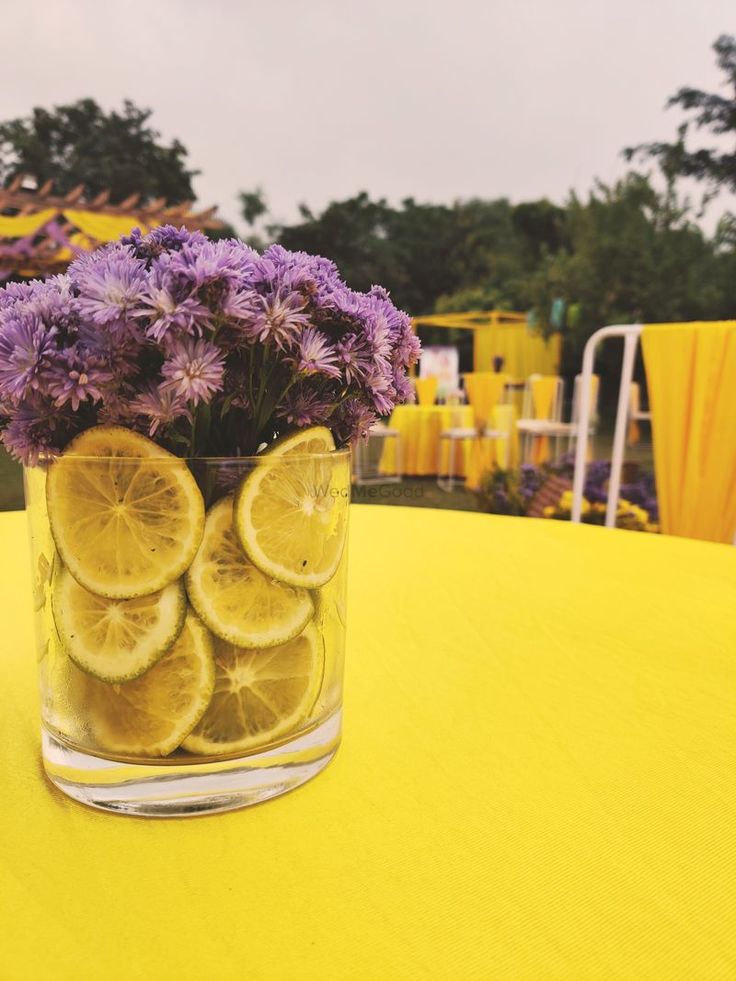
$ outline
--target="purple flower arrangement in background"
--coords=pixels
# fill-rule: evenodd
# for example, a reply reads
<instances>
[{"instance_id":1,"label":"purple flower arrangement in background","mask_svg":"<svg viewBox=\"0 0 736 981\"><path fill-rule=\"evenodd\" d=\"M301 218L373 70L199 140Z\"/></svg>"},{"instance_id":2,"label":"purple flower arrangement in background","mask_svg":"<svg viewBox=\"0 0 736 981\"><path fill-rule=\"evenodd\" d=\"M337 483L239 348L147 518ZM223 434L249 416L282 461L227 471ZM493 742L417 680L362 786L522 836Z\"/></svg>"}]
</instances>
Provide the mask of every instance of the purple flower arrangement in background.
<instances>
[{"instance_id":1,"label":"purple flower arrangement in background","mask_svg":"<svg viewBox=\"0 0 736 981\"><path fill-rule=\"evenodd\" d=\"M378 286L363 294L348 288L330 260L273 246L261 255L238 240L211 242L199 233L164 225L145 236L137 230L119 242L78 258L64 275L27 283L12 283L0 291L0 437L11 453L28 466L59 453L77 433L96 424L116 424L139 430L179 456L246 456L288 430L313 425L328 425L340 446L363 436L376 419L412 397L407 371L417 360L420 347L407 315L393 305L387 292Z\"/></svg>"}]
</instances>

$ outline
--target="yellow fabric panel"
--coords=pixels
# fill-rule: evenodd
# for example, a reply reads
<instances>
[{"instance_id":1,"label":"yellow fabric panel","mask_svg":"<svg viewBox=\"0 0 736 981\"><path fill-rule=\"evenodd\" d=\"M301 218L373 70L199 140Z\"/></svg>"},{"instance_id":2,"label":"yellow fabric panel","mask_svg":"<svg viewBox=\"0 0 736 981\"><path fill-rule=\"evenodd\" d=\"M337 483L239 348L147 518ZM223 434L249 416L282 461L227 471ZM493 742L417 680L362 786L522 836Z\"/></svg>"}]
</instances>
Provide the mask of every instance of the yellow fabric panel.
<instances>
[{"instance_id":1,"label":"yellow fabric panel","mask_svg":"<svg viewBox=\"0 0 736 981\"><path fill-rule=\"evenodd\" d=\"M102 214L72 209L65 209L63 213L69 222L87 235L99 242L113 241L124 235L128 234L137 226L144 233L159 222L153 222L148 226L143 224L139 219L132 216L119 216Z\"/></svg>"},{"instance_id":2,"label":"yellow fabric panel","mask_svg":"<svg viewBox=\"0 0 736 981\"><path fill-rule=\"evenodd\" d=\"M627 440L629 446L634 446L638 444L640 440L640 427L637 419L629 418ZM632 413L640 411L641 399L640 386L637 382L632 382L630 394L630 413Z\"/></svg>"},{"instance_id":3,"label":"yellow fabric panel","mask_svg":"<svg viewBox=\"0 0 736 981\"><path fill-rule=\"evenodd\" d=\"M510 381L510 376L504 373L484 372L466 373L463 377L465 390L470 404L473 409L475 425L479 429L485 427L491 417L493 407L505 398L506 392L506 386Z\"/></svg>"},{"instance_id":4,"label":"yellow fabric panel","mask_svg":"<svg viewBox=\"0 0 736 981\"><path fill-rule=\"evenodd\" d=\"M555 405L555 400L560 382L560 377L547 375L531 379L530 385L533 414L533 418L539 420L550 420L553 416ZM532 447L532 462L538 465L546 462L550 456L550 439L545 436L534 436Z\"/></svg>"},{"instance_id":5,"label":"yellow fabric panel","mask_svg":"<svg viewBox=\"0 0 736 981\"><path fill-rule=\"evenodd\" d=\"M649 392L657 488L661 528L666 533L731 543L736 529L736 352L736 321L725 322L646 325L641 336Z\"/></svg>"},{"instance_id":6,"label":"yellow fabric panel","mask_svg":"<svg viewBox=\"0 0 736 981\"><path fill-rule=\"evenodd\" d=\"M451 449L449 440L441 441L440 436L442 430L455 427L473 428L473 412L469 406L433 406L406 405L395 407L388 425L400 433L402 470L405 475L426 476L437 474L439 465L441 474L447 472L450 452L454 451L453 463L455 476L464 477L470 451L469 440L454 443ZM380 464L380 472L388 474L396 473L395 452L395 439L385 439Z\"/></svg>"},{"instance_id":7,"label":"yellow fabric panel","mask_svg":"<svg viewBox=\"0 0 736 981\"><path fill-rule=\"evenodd\" d=\"M736 550L722 545L544 521L410 508L353 506L344 742L334 762L313 783L274 801L236 813L183 820L145 820L102 814L70 801L43 780L39 759L38 718L26 527L20 514L0 514L0 598L2 622L0 753L0 911L4 920L1 973L9 979L149 981L225 978L382 981L732 981L736 974L733 898L736 893L736 743L734 685Z\"/></svg>"},{"instance_id":8,"label":"yellow fabric panel","mask_svg":"<svg viewBox=\"0 0 736 981\"><path fill-rule=\"evenodd\" d=\"M0 238L21 238L34 233L40 229L58 214L58 209L51 208L31 214L22 216L0 216Z\"/></svg>"},{"instance_id":9,"label":"yellow fabric panel","mask_svg":"<svg viewBox=\"0 0 736 981\"><path fill-rule=\"evenodd\" d=\"M476 328L474 338L474 371L488 371L492 366L493 358L497 356L504 357L503 370L514 378L523 380L533 373L546 374L554 374L558 371L560 352L560 334L554 334L546 342L540 334L531 333L525 323Z\"/></svg>"},{"instance_id":10,"label":"yellow fabric panel","mask_svg":"<svg viewBox=\"0 0 736 981\"><path fill-rule=\"evenodd\" d=\"M434 376L427 376L429 377L415 379L415 385L418 404L424 406L432 406L436 400L438 387L438 379Z\"/></svg>"}]
</instances>

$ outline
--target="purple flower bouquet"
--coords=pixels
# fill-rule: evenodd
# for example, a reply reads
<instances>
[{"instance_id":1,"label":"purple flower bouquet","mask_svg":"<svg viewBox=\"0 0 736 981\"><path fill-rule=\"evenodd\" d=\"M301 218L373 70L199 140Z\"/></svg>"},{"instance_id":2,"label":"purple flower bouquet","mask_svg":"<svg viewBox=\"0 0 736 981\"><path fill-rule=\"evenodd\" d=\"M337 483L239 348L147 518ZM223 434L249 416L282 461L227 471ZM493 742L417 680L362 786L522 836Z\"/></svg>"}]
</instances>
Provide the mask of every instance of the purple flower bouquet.
<instances>
[{"instance_id":1,"label":"purple flower bouquet","mask_svg":"<svg viewBox=\"0 0 736 981\"><path fill-rule=\"evenodd\" d=\"M349 445L412 392L406 374L419 352L410 322L379 286L360 294L347 287L330 261L274 246L261 255L237 240L212 243L199 234L164 226L144 236L138 233L73 262L66 275L0 289L0 435L7 449L25 465L27 507L31 525L45 767L50 779L71 796L104 809L141 814L182 814L231 808L267 798L308 780L329 762L339 743L344 639L347 518L350 489Z\"/></svg>"}]
</instances>

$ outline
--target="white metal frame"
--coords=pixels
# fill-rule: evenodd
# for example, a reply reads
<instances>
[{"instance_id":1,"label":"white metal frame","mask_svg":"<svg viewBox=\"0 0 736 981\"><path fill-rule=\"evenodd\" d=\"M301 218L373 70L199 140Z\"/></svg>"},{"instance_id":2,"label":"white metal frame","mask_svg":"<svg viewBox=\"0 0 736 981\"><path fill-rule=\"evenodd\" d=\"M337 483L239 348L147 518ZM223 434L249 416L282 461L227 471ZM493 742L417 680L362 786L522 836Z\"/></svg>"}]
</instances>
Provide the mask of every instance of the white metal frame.
<instances>
[{"instance_id":1,"label":"white metal frame","mask_svg":"<svg viewBox=\"0 0 736 981\"><path fill-rule=\"evenodd\" d=\"M638 324L604 326L591 335L584 349L582 369L582 392L577 430L571 518L573 522L580 523L582 514L582 505L586 466L587 435L591 418L591 385L596 349L601 342L611 337L623 337L624 347L608 491L605 526L611 528L615 526L625 448L626 433L628 422L630 398L636 352L643 325Z\"/></svg>"}]
</instances>

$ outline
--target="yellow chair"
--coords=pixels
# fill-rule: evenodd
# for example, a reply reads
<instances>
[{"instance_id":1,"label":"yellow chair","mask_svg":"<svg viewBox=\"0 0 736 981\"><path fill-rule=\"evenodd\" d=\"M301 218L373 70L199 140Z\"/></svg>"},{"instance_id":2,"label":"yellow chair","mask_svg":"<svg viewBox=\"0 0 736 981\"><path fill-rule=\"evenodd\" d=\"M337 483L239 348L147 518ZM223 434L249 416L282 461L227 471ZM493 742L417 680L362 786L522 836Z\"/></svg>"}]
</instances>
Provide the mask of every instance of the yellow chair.
<instances>
[{"instance_id":1,"label":"yellow chair","mask_svg":"<svg viewBox=\"0 0 736 981\"><path fill-rule=\"evenodd\" d=\"M449 492L453 490L455 484L454 469L454 444L471 441L476 445L480 439L492 439L509 440L509 432L489 427L488 423L492 419L494 408L505 396L509 379L508 375L490 372L467 373L463 376L466 394L473 410L474 428L454 424L440 433L440 462L443 454L443 446L448 440L450 446L447 473L443 476L441 465L438 465L438 487Z\"/></svg>"},{"instance_id":2,"label":"yellow chair","mask_svg":"<svg viewBox=\"0 0 736 981\"><path fill-rule=\"evenodd\" d=\"M540 464L549 459L549 433L547 429L550 425L561 423L564 388L563 379L559 376L530 375L524 389L522 416L517 423L517 430L522 438L522 461Z\"/></svg>"}]
</instances>

